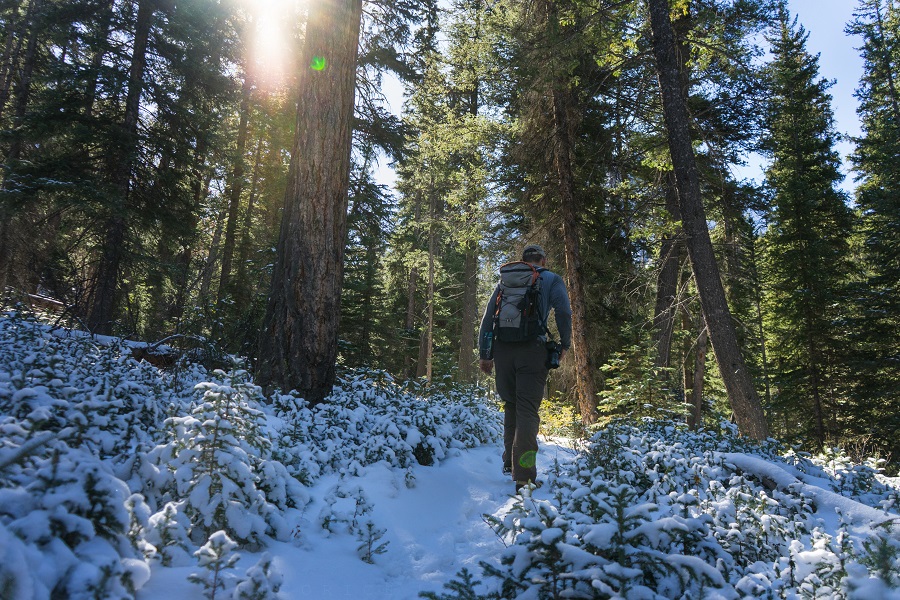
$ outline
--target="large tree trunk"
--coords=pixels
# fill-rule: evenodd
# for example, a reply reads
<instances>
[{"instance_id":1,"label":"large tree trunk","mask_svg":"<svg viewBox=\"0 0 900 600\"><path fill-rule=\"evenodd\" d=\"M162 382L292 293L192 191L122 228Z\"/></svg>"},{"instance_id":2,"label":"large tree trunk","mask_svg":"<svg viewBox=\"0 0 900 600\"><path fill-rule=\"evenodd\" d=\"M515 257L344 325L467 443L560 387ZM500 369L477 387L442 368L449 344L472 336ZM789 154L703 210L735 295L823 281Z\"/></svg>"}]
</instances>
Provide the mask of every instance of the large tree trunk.
<instances>
[{"instance_id":1,"label":"large tree trunk","mask_svg":"<svg viewBox=\"0 0 900 600\"><path fill-rule=\"evenodd\" d=\"M765 439L769 433L764 414L740 350L709 234L705 212L701 197L698 172L691 142L687 102L682 89L682 76L675 50L675 43L667 0L648 0L653 38L652 43L656 61L665 119L679 197L683 227L686 237L686 243L699 293L704 316L722 377L741 433L756 439Z\"/></svg>"},{"instance_id":2,"label":"large tree trunk","mask_svg":"<svg viewBox=\"0 0 900 600\"><path fill-rule=\"evenodd\" d=\"M565 92L554 90L552 94L554 126L554 153L559 189L569 293L572 311L572 350L574 355L578 406L584 424L591 424L597 420L597 401L591 363L587 343L588 338L584 288L580 249L580 238L575 193L574 177L571 164L572 142L570 135Z\"/></svg>"},{"instance_id":3,"label":"large tree trunk","mask_svg":"<svg viewBox=\"0 0 900 600\"><path fill-rule=\"evenodd\" d=\"M657 277L657 290L653 326L653 338L657 351L656 366L666 368L671 366L671 350L675 321L678 291L678 280L683 257L684 245L683 236L679 229L678 233L665 235L662 240L659 259L661 264ZM667 211L676 221L680 221L676 188L673 174L668 172L664 186Z\"/></svg>"},{"instance_id":4,"label":"large tree trunk","mask_svg":"<svg viewBox=\"0 0 900 600\"><path fill-rule=\"evenodd\" d=\"M465 256L463 280L462 312L458 358L458 376L462 382L473 382L475 373L475 356L473 351L476 345L477 334L476 330L479 317L477 313L478 263L478 242L474 239L481 236L467 235L467 240L464 245ZM469 227L477 227L473 215L477 214L479 201L477 190L477 181L471 177L467 178L470 188L467 195L466 220L464 224L467 234L473 234ZM472 73L472 86L468 95L468 112L473 118L477 118L480 105L480 80L476 70L481 67L473 62L470 66ZM480 28L481 2L475 2L473 7L475 20L474 36L480 36Z\"/></svg>"},{"instance_id":5,"label":"large tree trunk","mask_svg":"<svg viewBox=\"0 0 900 600\"><path fill-rule=\"evenodd\" d=\"M87 323L92 332L106 334L111 332L116 306L122 260L125 255L125 243L129 225L127 216L133 166L137 158L139 111L152 16L156 4L155 0L140 0L138 7L124 118L121 129L123 135L120 151L116 157L112 172L112 183L119 197L119 206L113 208L105 226L105 236L95 278Z\"/></svg>"},{"instance_id":6,"label":"large tree trunk","mask_svg":"<svg viewBox=\"0 0 900 600\"><path fill-rule=\"evenodd\" d=\"M229 200L227 222L225 229L225 236L222 251L222 258L221 271L217 299L220 304L231 289L232 264L235 250L237 226L241 198L243 190L245 166L245 156L249 126L251 107L252 82L249 75L245 73L242 88L242 98L241 102L236 147L228 186L228 194Z\"/></svg>"},{"instance_id":7,"label":"large tree trunk","mask_svg":"<svg viewBox=\"0 0 900 600\"><path fill-rule=\"evenodd\" d=\"M300 75L297 126L270 296L260 342L260 352L256 370L258 382L265 386L298 391L311 405L322 401L330 394L335 379L343 263L346 240L348 196L357 55L362 9L361 0L322 0L310 4L304 48L300 62L304 69Z\"/></svg>"},{"instance_id":8,"label":"large tree trunk","mask_svg":"<svg viewBox=\"0 0 900 600\"><path fill-rule=\"evenodd\" d=\"M584 283L580 246L580 230L572 158L574 151L574 142L571 127L570 112L574 103L569 82L558 77L551 77L550 104L552 131L552 153L560 204L568 290L572 309L572 351L575 363L576 401L584 424L591 424L597 420L597 401L592 366L587 344L588 340ZM544 9L546 31L550 39L558 38L559 18L557 13L555 0L547 0Z\"/></svg>"}]
</instances>

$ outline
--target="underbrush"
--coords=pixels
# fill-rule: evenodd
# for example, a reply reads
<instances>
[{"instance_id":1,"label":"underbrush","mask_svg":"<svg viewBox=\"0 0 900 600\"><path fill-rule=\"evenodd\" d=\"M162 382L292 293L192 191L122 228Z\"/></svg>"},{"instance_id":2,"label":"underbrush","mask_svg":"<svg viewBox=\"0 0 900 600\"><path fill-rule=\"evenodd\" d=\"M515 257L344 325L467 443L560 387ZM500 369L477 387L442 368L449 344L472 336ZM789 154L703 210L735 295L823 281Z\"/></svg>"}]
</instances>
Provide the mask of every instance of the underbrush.
<instances>
[{"instance_id":1,"label":"underbrush","mask_svg":"<svg viewBox=\"0 0 900 600\"><path fill-rule=\"evenodd\" d=\"M539 500L526 494L503 517L485 516L506 546L498 564L482 563L480 578L465 570L446 586L453 594L422 594L433 599L688 598L900 598L900 528L897 490L880 482L871 466L831 468L819 461L791 454L785 458L775 442L758 445L739 437L730 424L717 431L692 432L668 422L648 419L638 423L616 422L597 433L572 465L556 465L550 484L552 500Z\"/></svg>"},{"instance_id":2,"label":"underbrush","mask_svg":"<svg viewBox=\"0 0 900 600\"><path fill-rule=\"evenodd\" d=\"M451 388L432 393L414 385L395 382L385 373L347 372L327 403L311 407L294 395L265 396L238 362L231 369L210 371L187 361L166 372L134 359L126 346L65 330L54 330L32 318L12 313L0 319L0 598L6 600L63 598L130 599L151 575L151 565L194 566L211 572L192 576L207 596L273 598L281 581L268 556L239 574L234 574L234 549L262 550L269 539L288 540L293 537L291 514L311 501L308 489L319 477L334 472L351 474L380 461L399 468L438 463L453 449L471 447L500 439L500 417L478 389ZM363 556L371 560L378 544Z\"/></svg>"}]
</instances>

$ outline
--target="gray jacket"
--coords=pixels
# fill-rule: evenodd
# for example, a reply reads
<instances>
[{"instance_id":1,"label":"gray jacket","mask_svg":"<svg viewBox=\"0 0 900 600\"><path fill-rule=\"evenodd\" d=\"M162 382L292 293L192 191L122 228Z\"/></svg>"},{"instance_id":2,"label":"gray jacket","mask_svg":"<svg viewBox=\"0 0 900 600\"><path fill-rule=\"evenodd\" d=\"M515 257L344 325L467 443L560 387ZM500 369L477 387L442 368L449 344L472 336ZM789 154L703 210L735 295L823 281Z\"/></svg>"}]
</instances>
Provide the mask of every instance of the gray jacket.
<instances>
[{"instance_id":1,"label":"gray jacket","mask_svg":"<svg viewBox=\"0 0 900 600\"><path fill-rule=\"evenodd\" d=\"M571 343L572 321L572 314L569 297L562 277L543 267L537 267L541 281L540 292L540 298L541 322L547 325L550 309L553 309L562 348L569 349ZM499 289L499 284L493 292L486 306L481 323L478 339L479 339L480 356L483 360L489 357L483 355L485 334L492 332L494 326L493 322L496 300ZM546 334L541 338L546 340Z\"/></svg>"}]
</instances>

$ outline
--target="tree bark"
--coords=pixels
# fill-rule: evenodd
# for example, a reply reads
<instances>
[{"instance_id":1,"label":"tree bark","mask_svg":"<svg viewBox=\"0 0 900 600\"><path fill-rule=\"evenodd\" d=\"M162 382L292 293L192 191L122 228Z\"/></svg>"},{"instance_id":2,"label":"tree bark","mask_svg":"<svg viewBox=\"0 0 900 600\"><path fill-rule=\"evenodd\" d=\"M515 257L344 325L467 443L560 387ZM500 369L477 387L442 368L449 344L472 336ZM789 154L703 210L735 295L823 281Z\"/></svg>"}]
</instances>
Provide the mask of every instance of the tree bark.
<instances>
[{"instance_id":1,"label":"tree bark","mask_svg":"<svg viewBox=\"0 0 900 600\"><path fill-rule=\"evenodd\" d=\"M217 299L220 304L230 291L233 259L235 250L237 226L241 198L243 190L245 166L245 156L249 126L251 107L252 82L249 75L245 73L242 86L242 92L237 139L228 189L229 202L227 220L223 245L221 271Z\"/></svg>"},{"instance_id":2,"label":"tree bark","mask_svg":"<svg viewBox=\"0 0 900 600\"><path fill-rule=\"evenodd\" d=\"M576 203L574 178L571 161L572 145L568 126L567 103L563 92L555 89L552 93L554 128L554 154L563 225L563 233L568 281L568 288L572 311L572 350L574 355L578 406L584 425L595 423L597 416L597 400L587 342L588 338L584 288L580 249L580 236Z\"/></svg>"},{"instance_id":3,"label":"tree bark","mask_svg":"<svg viewBox=\"0 0 900 600\"><path fill-rule=\"evenodd\" d=\"M682 75L676 55L674 35L667 0L648 0L652 33L652 44L657 66L664 115L679 197L683 227L686 237L686 243L699 293L704 316L719 367L741 434L760 440L768 436L768 427L749 372L741 354L709 234L705 211L701 197L698 172L691 142L689 117L686 98L680 84Z\"/></svg>"},{"instance_id":4,"label":"tree bark","mask_svg":"<svg viewBox=\"0 0 900 600\"><path fill-rule=\"evenodd\" d=\"M588 340L584 283L580 246L580 230L572 158L574 151L574 142L571 130L570 112L574 103L569 82L554 74L550 83L551 140L553 161L559 197L568 289L572 312L572 332L571 349L574 356L576 385L576 401L584 425L595 423L597 416L597 399L593 377L593 370L587 344ZM559 20L554 0L547 0L543 12L548 39L558 39Z\"/></svg>"},{"instance_id":5,"label":"tree bark","mask_svg":"<svg viewBox=\"0 0 900 600\"><path fill-rule=\"evenodd\" d=\"M362 0L323 0L310 4L298 86L300 91L295 139L270 295L260 341L259 358L256 367L257 381L265 387L295 390L311 404L321 403L330 393L335 379L343 263L346 240L348 195L357 56L362 9Z\"/></svg>"},{"instance_id":6,"label":"tree bark","mask_svg":"<svg viewBox=\"0 0 900 600\"><path fill-rule=\"evenodd\" d=\"M697 430L702 424L702 416L704 381L706 366L706 360L708 335L706 327L702 327L696 343L696 347L690 400L691 412L688 424L691 430Z\"/></svg>"},{"instance_id":7,"label":"tree bark","mask_svg":"<svg viewBox=\"0 0 900 600\"><path fill-rule=\"evenodd\" d=\"M479 316L477 312L478 264L478 244L474 237L475 219L471 216L477 214L479 201L476 182L470 175L467 179L470 188L467 195L466 208L466 241L464 245L465 256L463 278L462 313L457 366L459 379L464 382L474 382L475 368L475 356L473 351L476 345L477 334L476 329ZM469 66L472 72L472 87L469 91L467 102L468 114L477 119L480 104L480 80L476 70L481 66L474 60ZM475 19L474 36L480 39L481 29L481 2L475 2L473 6Z\"/></svg>"},{"instance_id":8,"label":"tree bark","mask_svg":"<svg viewBox=\"0 0 900 600\"><path fill-rule=\"evenodd\" d=\"M263 138L260 134L256 147L253 170L251 178L251 184L246 211L244 217L240 242L238 246L238 260L236 276L237 281L235 298L236 310L237 314L242 315L249 309L253 293L255 288L250 283L247 270L252 240L253 220L256 204L262 159Z\"/></svg>"},{"instance_id":9,"label":"tree bark","mask_svg":"<svg viewBox=\"0 0 900 600\"><path fill-rule=\"evenodd\" d=\"M671 364L671 348L675 322L678 288L678 281L684 250L683 236L680 231L674 234L667 234L663 237L660 250L660 260L661 264L657 278L657 289L653 328L653 339L657 349L656 367L668 368ZM676 221L680 221L677 193L673 174L668 172L664 186L667 211Z\"/></svg>"},{"instance_id":10,"label":"tree bark","mask_svg":"<svg viewBox=\"0 0 900 600\"><path fill-rule=\"evenodd\" d=\"M428 382L432 382L433 372L434 307L435 297L435 259L437 240L437 234L435 226L436 220L436 193L432 186L429 192L430 198L428 252L428 276L426 325L421 336L417 377L425 377Z\"/></svg>"},{"instance_id":11,"label":"tree bark","mask_svg":"<svg viewBox=\"0 0 900 600\"><path fill-rule=\"evenodd\" d=\"M87 320L88 327L95 333L107 334L111 332L116 306L122 260L125 254L125 243L129 224L127 216L133 166L136 158L139 143L137 133L139 118L140 98L143 91L144 75L151 23L156 0L140 0L138 7L124 118L121 128L123 136L120 150L112 169L112 183L119 197L119 206L113 207L105 226L105 235L92 293L90 310Z\"/></svg>"}]
</instances>

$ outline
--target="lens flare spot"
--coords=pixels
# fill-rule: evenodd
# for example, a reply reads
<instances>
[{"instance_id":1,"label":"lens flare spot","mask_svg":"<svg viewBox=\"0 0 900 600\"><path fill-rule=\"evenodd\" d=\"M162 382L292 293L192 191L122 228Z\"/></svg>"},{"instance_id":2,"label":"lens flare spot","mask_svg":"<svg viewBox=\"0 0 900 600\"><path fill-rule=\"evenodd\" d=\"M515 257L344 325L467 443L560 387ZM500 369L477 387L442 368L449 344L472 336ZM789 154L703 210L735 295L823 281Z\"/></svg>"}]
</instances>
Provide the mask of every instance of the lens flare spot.
<instances>
[{"instance_id":1,"label":"lens flare spot","mask_svg":"<svg viewBox=\"0 0 900 600\"><path fill-rule=\"evenodd\" d=\"M318 56L313 57L310 65L311 69L318 71L323 71L326 67L326 61L325 57Z\"/></svg>"},{"instance_id":2,"label":"lens flare spot","mask_svg":"<svg viewBox=\"0 0 900 600\"><path fill-rule=\"evenodd\" d=\"M533 468L536 464L536 451L528 451L521 456L519 460L519 465L524 468Z\"/></svg>"}]
</instances>

